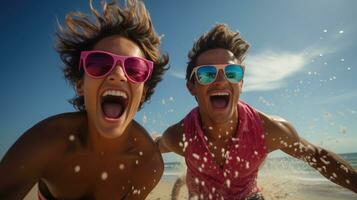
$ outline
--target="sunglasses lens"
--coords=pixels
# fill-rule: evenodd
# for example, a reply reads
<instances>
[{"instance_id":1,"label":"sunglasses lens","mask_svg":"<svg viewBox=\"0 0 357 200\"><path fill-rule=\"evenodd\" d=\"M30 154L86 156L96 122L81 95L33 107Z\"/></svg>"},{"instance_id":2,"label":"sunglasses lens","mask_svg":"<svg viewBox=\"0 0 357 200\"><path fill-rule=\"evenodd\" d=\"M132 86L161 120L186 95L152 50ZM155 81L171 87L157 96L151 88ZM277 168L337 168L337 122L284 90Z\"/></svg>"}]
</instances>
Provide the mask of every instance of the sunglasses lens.
<instances>
[{"instance_id":1,"label":"sunglasses lens","mask_svg":"<svg viewBox=\"0 0 357 200\"><path fill-rule=\"evenodd\" d=\"M197 74L197 78L200 84L208 84L212 83L215 79L217 73L217 69L213 66L202 66L198 68L196 72Z\"/></svg>"},{"instance_id":2,"label":"sunglasses lens","mask_svg":"<svg viewBox=\"0 0 357 200\"><path fill-rule=\"evenodd\" d=\"M87 72L91 75L95 77L99 77L104 75L111 70L114 60L112 56L108 54L104 53L96 52L97 53L92 53L87 56L85 63L85 67Z\"/></svg>"},{"instance_id":3,"label":"sunglasses lens","mask_svg":"<svg viewBox=\"0 0 357 200\"><path fill-rule=\"evenodd\" d=\"M229 65L225 67L225 73L226 77L230 82L235 83L239 83L243 78L243 70L242 66L233 64L234 65Z\"/></svg>"},{"instance_id":4,"label":"sunglasses lens","mask_svg":"<svg viewBox=\"0 0 357 200\"><path fill-rule=\"evenodd\" d=\"M126 73L129 78L136 82L143 82L148 78L149 74L149 67L147 63L143 60L138 58L132 57L126 59L124 64L125 70Z\"/></svg>"}]
</instances>

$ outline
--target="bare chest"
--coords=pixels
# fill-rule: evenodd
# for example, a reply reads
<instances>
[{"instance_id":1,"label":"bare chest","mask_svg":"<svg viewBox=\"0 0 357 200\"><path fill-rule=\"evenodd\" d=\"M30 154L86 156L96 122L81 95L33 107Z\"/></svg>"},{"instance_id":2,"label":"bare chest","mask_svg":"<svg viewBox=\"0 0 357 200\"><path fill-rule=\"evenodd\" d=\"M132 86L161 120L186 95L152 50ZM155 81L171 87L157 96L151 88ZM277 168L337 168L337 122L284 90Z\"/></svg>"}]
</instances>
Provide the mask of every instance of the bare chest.
<instances>
[{"instance_id":1,"label":"bare chest","mask_svg":"<svg viewBox=\"0 0 357 200\"><path fill-rule=\"evenodd\" d=\"M143 162L140 162L142 157L139 152L120 154L115 155L115 154L108 155L103 153L96 153L80 152L75 154L65 156L58 162L57 166L53 166L47 175L44 181L49 191L53 196L66 199L73 198L77 199L85 197L90 197L96 199L120 199L126 195L132 188L133 178L137 168Z\"/></svg>"}]
</instances>

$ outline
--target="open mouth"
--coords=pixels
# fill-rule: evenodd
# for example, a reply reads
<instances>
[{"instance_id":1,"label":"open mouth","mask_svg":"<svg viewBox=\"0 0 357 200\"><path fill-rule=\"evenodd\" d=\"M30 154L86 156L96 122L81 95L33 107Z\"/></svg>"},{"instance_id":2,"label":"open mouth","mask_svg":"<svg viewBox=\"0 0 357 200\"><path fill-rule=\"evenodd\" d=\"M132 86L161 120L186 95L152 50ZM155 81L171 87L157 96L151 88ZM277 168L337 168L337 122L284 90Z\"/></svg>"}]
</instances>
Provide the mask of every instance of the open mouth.
<instances>
[{"instance_id":1,"label":"open mouth","mask_svg":"<svg viewBox=\"0 0 357 200\"><path fill-rule=\"evenodd\" d=\"M126 108L128 103L128 99L126 93L116 90L108 90L103 93L101 100L101 106L104 116L109 119L119 119L122 115L124 112Z\"/></svg>"},{"instance_id":2,"label":"open mouth","mask_svg":"<svg viewBox=\"0 0 357 200\"><path fill-rule=\"evenodd\" d=\"M226 108L228 106L230 97L229 93L225 92L218 92L220 93L215 93L210 95L210 101L213 107L216 108L223 109L221 108Z\"/></svg>"}]
</instances>

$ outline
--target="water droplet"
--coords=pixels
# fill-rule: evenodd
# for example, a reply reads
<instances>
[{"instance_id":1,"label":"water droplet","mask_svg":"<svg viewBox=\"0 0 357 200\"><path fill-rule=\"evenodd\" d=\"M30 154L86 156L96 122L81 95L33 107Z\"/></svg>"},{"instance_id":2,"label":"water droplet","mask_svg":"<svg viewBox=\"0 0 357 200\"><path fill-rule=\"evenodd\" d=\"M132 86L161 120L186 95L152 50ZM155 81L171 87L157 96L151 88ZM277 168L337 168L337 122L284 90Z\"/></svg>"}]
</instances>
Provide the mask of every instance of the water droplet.
<instances>
[{"instance_id":1,"label":"water droplet","mask_svg":"<svg viewBox=\"0 0 357 200\"><path fill-rule=\"evenodd\" d=\"M341 62L342 62L346 61L342 58L341 60L340 58Z\"/></svg>"},{"instance_id":2,"label":"water droplet","mask_svg":"<svg viewBox=\"0 0 357 200\"><path fill-rule=\"evenodd\" d=\"M205 182L203 181L201 181L201 185L204 186L205 186Z\"/></svg>"},{"instance_id":3,"label":"water droplet","mask_svg":"<svg viewBox=\"0 0 357 200\"><path fill-rule=\"evenodd\" d=\"M139 163L139 161L137 160L135 162L137 166Z\"/></svg>"},{"instance_id":4,"label":"water droplet","mask_svg":"<svg viewBox=\"0 0 357 200\"><path fill-rule=\"evenodd\" d=\"M239 163L240 161L240 157L237 156L236 158Z\"/></svg>"},{"instance_id":5,"label":"water droplet","mask_svg":"<svg viewBox=\"0 0 357 200\"><path fill-rule=\"evenodd\" d=\"M237 171L235 171L235 177L236 179L239 175L239 172Z\"/></svg>"},{"instance_id":6,"label":"water droplet","mask_svg":"<svg viewBox=\"0 0 357 200\"><path fill-rule=\"evenodd\" d=\"M321 57L324 55L321 53L318 55Z\"/></svg>"},{"instance_id":7,"label":"water droplet","mask_svg":"<svg viewBox=\"0 0 357 200\"><path fill-rule=\"evenodd\" d=\"M227 179L226 182L228 188L230 188L230 185L231 183L229 179Z\"/></svg>"},{"instance_id":8,"label":"water droplet","mask_svg":"<svg viewBox=\"0 0 357 200\"><path fill-rule=\"evenodd\" d=\"M347 70L350 71L352 69L349 67L347 67Z\"/></svg>"},{"instance_id":9,"label":"water droplet","mask_svg":"<svg viewBox=\"0 0 357 200\"><path fill-rule=\"evenodd\" d=\"M101 177L101 178L104 182L108 177L108 173L106 172L102 172Z\"/></svg>"},{"instance_id":10,"label":"water droplet","mask_svg":"<svg viewBox=\"0 0 357 200\"><path fill-rule=\"evenodd\" d=\"M148 123L147 122L147 116L144 114L142 118L143 125L144 124Z\"/></svg>"},{"instance_id":11,"label":"water droplet","mask_svg":"<svg viewBox=\"0 0 357 200\"><path fill-rule=\"evenodd\" d=\"M211 193L209 193L209 199L213 199L213 197Z\"/></svg>"},{"instance_id":12,"label":"water droplet","mask_svg":"<svg viewBox=\"0 0 357 200\"><path fill-rule=\"evenodd\" d=\"M200 156L198 154L194 153L192 153L192 155L195 159L199 160L200 158Z\"/></svg>"},{"instance_id":13,"label":"water droplet","mask_svg":"<svg viewBox=\"0 0 357 200\"><path fill-rule=\"evenodd\" d=\"M327 29L324 29L323 32L326 33L327 31Z\"/></svg>"},{"instance_id":14,"label":"water droplet","mask_svg":"<svg viewBox=\"0 0 357 200\"><path fill-rule=\"evenodd\" d=\"M249 162L247 160L246 165L246 169L249 169Z\"/></svg>"},{"instance_id":15,"label":"water droplet","mask_svg":"<svg viewBox=\"0 0 357 200\"><path fill-rule=\"evenodd\" d=\"M80 170L80 166L78 165L76 165L74 169L74 170L77 174Z\"/></svg>"},{"instance_id":16,"label":"water droplet","mask_svg":"<svg viewBox=\"0 0 357 200\"><path fill-rule=\"evenodd\" d=\"M342 30L339 31L340 35L341 34L345 32Z\"/></svg>"},{"instance_id":17,"label":"water droplet","mask_svg":"<svg viewBox=\"0 0 357 200\"><path fill-rule=\"evenodd\" d=\"M120 164L119 167L120 170L123 170L125 168L124 164Z\"/></svg>"},{"instance_id":18,"label":"water droplet","mask_svg":"<svg viewBox=\"0 0 357 200\"><path fill-rule=\"evenodd\" d=\"M143 154L142 150L141 152L140 150L139 155L142 156Z\"/></svg>"},{"instance_id":19,"label":"water droplet","mask_svg":"<svg viewBox=\"0 0 357 200\"><path fill-rule=\"evenodd\" d=\"M75 137L72 133L69 137L69 138L70 141L74 141L75 139Z\"/></svg>"}]
</instances>

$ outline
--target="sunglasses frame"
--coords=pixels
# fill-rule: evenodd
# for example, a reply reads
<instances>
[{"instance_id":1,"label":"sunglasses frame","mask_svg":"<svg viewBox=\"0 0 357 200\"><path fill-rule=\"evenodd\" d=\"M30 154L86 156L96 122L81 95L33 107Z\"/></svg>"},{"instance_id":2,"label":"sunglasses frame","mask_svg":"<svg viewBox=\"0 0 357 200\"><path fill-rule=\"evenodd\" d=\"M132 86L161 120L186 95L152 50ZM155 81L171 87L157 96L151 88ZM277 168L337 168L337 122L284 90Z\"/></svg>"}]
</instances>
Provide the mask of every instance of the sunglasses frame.
<instances>
[{"instance_id":1,"label":"sunglasses frame","mask_svg":"<svg viewBox=\"0 0 357 200\"><path fill-rule=\"evenodd\" d=\"M130 82L135 83L142 83L148 80L151 76L153 69L153 62L149 60L140 57L132 56L126 56L118 55L105 51L96 50L92 50L90 51L81 51L80 57L79 70L83 67L84 70L87 75L94 79L99 79L107 76L112 73L112 72L115 68L117 65L118 61L120 62L120 66L124 72L125 76ZM109 55L113 58L113 63L110 69L110 70L103 75L99 76L95 76L91 74L87 71L86 64L86 60L89 55L93 54L94 53L101 53ZM148 67L149 72L148 73L147 77L142 81L136 81L131 78L130 77L127 73L124 66L125 60L129 58L135 58L144 61Z\"/></svg>"},{"instance_id":2,"label":"sunglasses frame","mask_svg":"<svg viewBox=\"0 0 357 200\"><path fill-rule=\"evenodd\" d=\"M222 69L223 70L225 79L229 82L234 84L238 84L235 82L233 82L228 79L226 74L225 72L225 68L232 65L239 66L242 70L242 78L238 83L242 80L243 80L245 68L245 66L241 64L234 64L230 63L232 64L210 64L197 66L192 70L189 81L190 80L192 79L193 74L195 74L196 79L199 84L204 85L208 85L214 82L216 79L218 75L219 71L220 70ZM212 66L216 68L217 72L215 75L215 77L212 82L204 84L200 82L197 74L197 70L202 67L206 67L207 66Z\"/></svg>"}]
</instances>

